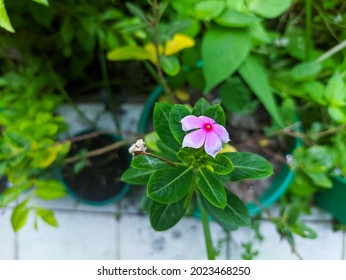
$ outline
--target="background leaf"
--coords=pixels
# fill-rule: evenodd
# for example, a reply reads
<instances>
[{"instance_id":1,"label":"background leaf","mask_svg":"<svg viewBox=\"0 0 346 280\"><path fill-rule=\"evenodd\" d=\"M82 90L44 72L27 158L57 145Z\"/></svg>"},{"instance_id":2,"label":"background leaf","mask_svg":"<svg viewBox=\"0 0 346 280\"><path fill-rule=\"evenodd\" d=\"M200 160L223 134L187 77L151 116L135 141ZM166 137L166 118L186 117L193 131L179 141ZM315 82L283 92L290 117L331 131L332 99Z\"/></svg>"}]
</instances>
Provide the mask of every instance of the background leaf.
<instances>
[{"instance_id":1,"label":"background leaf","mask_svg":"<svg viewBox=\"0 0 346 280\"><path fill-rule=\"evenodd\" d=\"M216 123L221 125L224 126L225 126L226 120L225 114L223 109L219 104L215 104L206 109L203 115L209 117L215 120Z\"/></svg>"},{"instance_id":2,"label":"background leaf","mask_svg":"<svg viewBox=\"0 0 346 280\"><path fill-rule=\"evenodd\" d=\"M122 175L121 180L128 183L136 185L146 185L148 182L150 178L150 177L154 171L155 170L144 170L131 167L130 166Z\"/></svg>"},{"instance_id":3,"label":"background leaf","mask_svg":"<svg viewBox=\"0 0 346 280\"><path fill-rule=\"evenodd\" d=\"M182 130L182 126L181 121L186 116L191 114L188 109L184 106L179 104L175 104L177 105L174 105L169 114L169 126L172 133L175 139L181 144L186 134L186 132Z\"/></svg>"},{"instance_id":4,"label":"background leaf","mask_svg":"<svg viewBox=\"0 0 346 280\"><path fill-rule=\"evenodd\" d=\"M5 7L4 0L0 0L0 27L1 27L10 32L14 33L15 31L11 23L9 18Z\"/></svg>"},{"instance_id":5,"label":"background leaf","mask_svg":"<svg viewBox=\"0 0 346 280\"><path fill-rule=\"evenodd\" d=\"M36 182L37 187L35 190L35 194L40 198L46 200L48 200L60 198L66 195L67 194L65 186L60 182L55 180L41 180Z\"/></svg>"},{"instance_id":6,"label":"background leaf","mask_svg":"<svg viewBox=\"0 0 346 280\"><path fill-rule=\"evenodd\" d=\"M251 55L247 57L247 58L241 66L239 71L243 79L244 79L251 89L259 99L263 105L272 117L280 127L284 127L284 123L280 114L279 115L278 107L275 101L274 96L269 84L267 75L265 69L258 58Z\"/></svg>"},{"instance_id":7,"label":"background leaf","mask_svg":"<svg viewBox=\"0 0 346 280\"><path fill-rule=\"evenodd\" d=\"M203 38L202 45L203 72L206 82L206 86L204 92L208 92L215 86L224 80L237 70L238 68L247 56L250 50L250 34L248 29L240 29L212 28L206 32Z\"/></svg>"},{"instance_id":8,"label":"background leaf","mask_svg":"<svg viewBox=\"0 0 346 280\"><path fill-rule=\"evenodd\" d=\"M277 17L284 12L289 8L291 4L291 0L248 0L247 3L249 10L265 18L273 18Z\"/></svg>"}]
</instances>

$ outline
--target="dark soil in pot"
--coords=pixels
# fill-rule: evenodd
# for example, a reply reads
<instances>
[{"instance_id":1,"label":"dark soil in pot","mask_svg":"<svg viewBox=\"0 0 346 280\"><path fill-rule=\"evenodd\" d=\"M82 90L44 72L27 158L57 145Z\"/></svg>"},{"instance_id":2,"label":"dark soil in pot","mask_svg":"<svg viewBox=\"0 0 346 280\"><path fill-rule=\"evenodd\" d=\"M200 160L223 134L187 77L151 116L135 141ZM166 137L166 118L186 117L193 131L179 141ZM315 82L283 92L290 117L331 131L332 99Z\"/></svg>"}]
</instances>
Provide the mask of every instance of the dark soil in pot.
<instances>
[{"instance_id":1,"label":"dark soil in pot","mask_svg":"<svg viewBox=\"0 0 346 280\"><path fill-rule=\"evenodd\" d=\"M0 194L4 192L7 187L8 182L7 181L6 177L1 177L0 180Z\"/></svg>"},{"instance_id":2,"label":"dark soil in pot","mask_svg":"<svg viewBox=\"0 0 346 280\"><path fill-rule=\"evenodd\" d=\"M122 147L87 159L88 163L86 167L76 174L73 170L71 163L63 169L63 174L65 181L72 193L78 196L81 201L100 203L113 199L122 193L126 185L120 179L122 174L128 167L128 153L126 147ZM116 142L115 136L103 134L96 137L76 142L72 144L69 156L76 156L81 150L85 149L89 151L99 149L112 144Z\"/></svg>"}]
</instances>

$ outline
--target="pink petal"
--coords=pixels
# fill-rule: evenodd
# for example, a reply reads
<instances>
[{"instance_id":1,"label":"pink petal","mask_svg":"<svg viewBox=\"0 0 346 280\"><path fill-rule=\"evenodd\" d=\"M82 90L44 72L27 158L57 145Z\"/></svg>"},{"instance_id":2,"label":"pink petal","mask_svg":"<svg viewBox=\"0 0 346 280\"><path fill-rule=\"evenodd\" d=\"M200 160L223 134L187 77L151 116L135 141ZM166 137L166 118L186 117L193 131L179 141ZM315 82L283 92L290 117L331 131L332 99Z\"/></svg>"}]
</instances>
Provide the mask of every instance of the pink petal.
<instances>
[{"instance_id":1,"label":"pink petal","mask_svg":"<svg viewBox=\"0 0 346 280\"><path fill-rule=\"evenodd\" d=\"M220 137L223 142L228 143L226 142L230 141L229 135L226 129L222 126L218 124L214 124L213 127L213 131Z\"/></svg>"},{"instance_id":2,"label":"pink petal","mask_svg":"<svg viewBox=\"0 0 346 280\"><path fill-rule=\"evenodd\" d=\"M205 116L201 116L197 118L201 119L204 123L209 123L214 124L215 122L215 120L211 118Z\"/></svg>"},{"instance_id":3,"label":"pink petal","mask_svg":"<svg viewBox=\"0 0 346 280\"><path fill-rule=\"evenodd\" d=\"M222 142L220 138L214 131L207 133L206 139L204 147L206 153L215 158L216 154L222 149Z\"/></svg>"},{"instance_id":4,"label":"pink petal","mask_svg":"<svg viewBox=\"0 0 346 280\"><path fill-rule=\"evenodd\" d=\"M191 132L186 135L183 140L182 147L185 148L183 147L199 148L204 144L206 136L206 134L202 129L198 129L198 130Z\"/></svg>"},{"instance_id":5,"label":"pink petal","mask_svg":"<svg viewBox=\"0 0 346 280\"><path fill-rule=\"evenodd\" d=\"M185 131L190 131L188 130L194 129L201 128L203 124L203 121L197 117L193 115L189 115L185 117L181 120L182 125L182 129Z\"/></svg>"}]
</instances>

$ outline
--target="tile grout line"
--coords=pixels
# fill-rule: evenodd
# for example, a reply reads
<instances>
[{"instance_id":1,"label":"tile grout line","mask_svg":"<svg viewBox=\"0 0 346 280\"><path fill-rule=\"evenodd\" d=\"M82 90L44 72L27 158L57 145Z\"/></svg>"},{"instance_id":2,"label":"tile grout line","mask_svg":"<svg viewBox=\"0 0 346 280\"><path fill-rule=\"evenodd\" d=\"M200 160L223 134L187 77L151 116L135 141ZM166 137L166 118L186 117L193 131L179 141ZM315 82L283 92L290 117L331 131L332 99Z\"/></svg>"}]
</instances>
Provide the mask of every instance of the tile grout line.
<instances>
[{"instance_id":1,"label":"tile grout line","mask_svg":"<svg viewBox=\"0 0 346 280\"><path fill-rule=\"evenodd\" d=\"M15 260L19 260L19 244L18 235L20 234L16 233L15 235L14 242L15 256Z\"/></svg>"},{"instance_id":2,"label":"tile grout line","mask_svg":"<svg viewBox=\"0 0 346 280\"><path fill-rule=\"evenodd\" d=\"M342 245L342 253L341 260L345 260L346 259L345 252L345 245L346 245L345 243L346 239L345 241L346 237L346 233L344 230L343 234Z\"/></svg>"}]
</instances>

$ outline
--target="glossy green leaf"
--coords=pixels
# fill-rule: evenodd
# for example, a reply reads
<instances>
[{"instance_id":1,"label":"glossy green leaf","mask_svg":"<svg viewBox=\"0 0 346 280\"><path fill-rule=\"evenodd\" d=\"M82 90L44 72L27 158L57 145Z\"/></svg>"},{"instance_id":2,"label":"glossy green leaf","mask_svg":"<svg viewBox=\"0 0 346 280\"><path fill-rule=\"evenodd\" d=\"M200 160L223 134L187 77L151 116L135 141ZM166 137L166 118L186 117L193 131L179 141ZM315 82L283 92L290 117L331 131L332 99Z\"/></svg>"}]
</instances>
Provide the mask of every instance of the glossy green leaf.
<instances>
[{"instance_id":1,"label":"glossy green leaf","mask_svg":"<svg viewBox=\"0 0 346 280\"><path fill-rule=\"evenodd\" d=\"M310 61L312 62L306 62L298 64L293 67L291 72L292 76L292 78L296 81L308 81L312 80L318 75L322 68L320 63L319 63L315 61Z\"/></svg>"},{"instance_id":2,"label":"glossy green leaf","mask_svg":"<svg viewBox=\"0 0 346 280\"><path fill-rule=\"evenodd\" d=\"M152 156L146 155L139 155L135 157L134 157L131 162L131 166L137 169L150 170L155 170L169 167L170 165L166 162L158 158Z\"/></svg>"},{"instance_id":3,"label":"glossy green leaf","mask_svg":"<svg viewBox=\"0 0 346 280\"><path fill-rule=\"evenodd\" d=\"M263 157L253 153L241 152L235 152L233 153L228 153L222 154L229 158L233 164L233 170L228 176L231 181L237 181L245 179L259 179L267 177L273 174L273 169L271 164L265 159Z\"/></svg>"},{"instance_id":4,"label":"glossy green leaf","mask_svg":"<svg viewBox=\"0 0 346 280\"><path fill-rule=\"evenodd\" d=\"M194 156L191 152L188 151L188 148L185 148L183 149L179 151L178 150L177 156L181 161L189 164L193 161L195 157Z\"/></svg>"},{"instance_id":5,"label":"glossy green leaf","mask_svg":"<svg viewBox=\"0 0 346 280\"><path fill-rule=\"evenodd\" d=\"M344 106L346 105L346 88L344 82L342 78L338 72L336 72L330 79L325 89L324 96L328 103L329 104L335 107Z\"/></svg>"},{"instance_id":6,"label":"glossy green leaf","mask_svg":"<svg viewBox=\"0 0 346 280\"><path fill-rule=\"evenodd\" d=\"M200 190L203 195L210 203L219 208L223 208L226 206L227 202L226 192L225 188L214 173L209 170L205 168L201 169L200 168L196 176L196 181L198 189Z\"/></svg>"},{"instance_id":7,"label":"glossy green leaf","mask_svg":"<svg viewBox=\"0 0 346 280\"><path fill-rule=\"evenodd\" d=\"M176 141L171 132L169 125L169 115L171 110L173 106L172 104L165 102L160 102L155 104L154 111L154 127L161 140L169 147L176 151L180 149L181 145Z\"/></svg>"},{"instance_id":8,"label":"glossy green leaf","mask_svg":"<svg viewBox=\"0 0 346 280\"><path fill-rule=\"evenodd\" d=\"M29 208L26 208L26 203L27 205L28 200L24 200L24 201L17 205L13 210L11 217L11 223L13 228L15 232L17 232L22 228L23 228L27 221L30 210Z\"/></svg>"},{"instance_id":9,"label":"glossy green leaf","mask_svg":"<svg viewBox=\"0 0 346 280\"><path fill-rule=\"evenodd\" d=\"M313 229L307 226L303 223L301 222L297 222L296 224L291 227L292 231L296 234L304 238L314 239L317 238L318 235L317 234Z\"/></svg>"},{"instance_id":10,"label":"glossy green leaf","mask_svg":"<svg viewBox=\"0 0 346 280\"><path fill-rule=\"evenodd\" d=\"M216 23L223 26L230 27L245 27L258 22L262 20L261 19L253 15L240 12L230 8L226 8L220 15L214 19Z\"/></svg>"},{"instance_id":11,"label":"glossy green leaf","mask_svg":"<svg viewBox=\"0 0 346 280\"><path fill-rule=\"evenodd\" d=\"M147 184L149 180L151 175L153 174L154 170L146 170L130 167L122 174L121 179L122 181L135 185L145 185Z\"/></svg>"},{"instance_id":12,"label":"glossy green leaf","mask_svg":"<svg viewBox=\"0 0 346 280\"><path fill-rule=\"evenodd\" d=\"M225 6L225 2L224 1L216 0L203 0L198 2L195 6L194 16L197 18L201 20L209 21L214 18L218 16L221 13Z\"/></svg>"},{"instance_id":13,"label":"glossy green leaf","mask_svg":"<svg viewBox=\"0 0 346 280\"><path fill-rule=\"evenodd\" d=\"M202 200L203 204L207 211L210 216L221 226L226 230L232 230L236 229L241 226L249 226L251 223L251 218L249 214L248 210L245 204L235 195L227 190L227 204L225 208L221 209L212 205L208 202L206 200Z\"/></svg>"},{"instance_id":14,"label":"glossy green leaf","mask_svg":"<svg viewBox=\"0 0 346 280\"><path fill-rule=\"evenodd\" d=\"M224 126L225 126L226 119L224 111L222 107L218 104L215 104L211 106L206 110L205 109L204 116L205 116L209 117L215 120L216 123L221 125Z\"/></svg>"},{"instance_id":15,"label":"glossy green leaf","mask_svg":"<svg viewBox=\"0 0 346 280\"><path fill-rule=\"evenodd\" d=\"M169 126L172 133L172 134L177 141L181 144L185 135L186 135L186 132L182 130L182 125L181 120L185 117L191 114L188 109L184 106L179 104L175 104L171 110L169 114Z\"/></svg>"},{"instance_id":16,"label":"glossy green leaf","mask_svg":"<svg viewBox=\"0 0 346 280\"><path fill-rule=\"evenodd\" d=\"M223 155L217 155L213 164L212 163L213 171L215 174L226 175L232 172L233 168L233 165L230 159L227 157Z\"/></svg>"},{"instance_id":17,"label":"glossy green leaf","mask_svg":"<svg viewBox=\"0 0 346 280\"><path fill-rule=\"evenodd\" d=\"M210 28L205 34L203 38L202 45L203 72L206 80L206 86L204 92L209 92L211 89L234 73L246 58L250 50L250 34L248 29L242 29Z\"/></svg>"},{"instance_id":18,"label":"glossy green leaf","mask_svg":"<svg viewBox=\"0 0 346 280\"><path fill-rule=\"evenodd\" d=\"M144 60L149 59L149 55L146 50L140 47L134 46L124 46L126 47L117 48L108 52L107 55L107 59L110 60L114 61L131 60Z\"/></svg>"},{"instance_id":19,"label":"glossy green leaf","mask_svg":"<svg viewBox=\"0 0 346 280\"><path fill-rule=\"evenodd\" d=\"M0 27L1 27L10 32L14 33L15 31L11 23L9 18L5 7L4 0L0 0Z\"/></svg>"},{"instance_id":20,"label":"glossy green leaf","mask_svg":"<svg viewBox=\"0 0 346 280\"><path fill-rule=\"evenodd\" d=\"M254 13L259 15L265 18L273 18L277 17L286 11L290 6L292 2L291 0L247 0L247 5L249 10Z\"/></svg>"},{"instance_id":21,"label":"glossy green leaf","mask_svg":"<svg viewBox=\"0 0 346 280\"><path fill-rule=\"evenodd\" d=\"M41 181L36 181L36 185L35 194L40 198L44 200L48 200L60 198L66 195L67 194L65 186L60 182L55 180L39 180Z\"/></svg>"},{"instance_id":22,"label":"glossy green leaf","mask_svg":"<svg viewBox=\"0 0 346 280\"><path fill-rule=\"evenodd\" d=\"M36 216L40 217L43 221L50 225L54 227L58 227L58 223L54 214L54 212L48 209L44 209L39 208L36 212Z\"/></svg>"},{"instance_id":23,"label":"glossy green leaf","mask_svg":"<svg viewBox=\"0 0 346 280\"><path fill-rule=\"evenodd\" d=\"M204 113L210 106L209 102L204 98L200 98L195 104L192 113L192 115L200 116L204 115Z\"/></svg>"},{"instance_id":24,"label":"glossy green leaf","mask_svg":"<svg viewBox=\"0 0 346 280\"><path fill-rule=\"evenodd\" d=\"M173 167L171 168L163 169L155 171L151 177L148 184L147 193L149 197L158 202L165 204L170 204L178 201L187 195L190 190L192 183L193 174L191 168L183 167Z\"/></svg>"},{"instance_id":25,"label":"glossy green leaf","mask_svg":"<svg viewBox=\"0 0 346 280\"><path fill-rule=\"evenodd\" d=\"M153 228L157 231L161 231L166 230L172 227L181 220L184 215L185 211L184 204L184 199L182 199L174 203L168 204L162 204L155 201L151 202L150 213L150 222Z\"/></svg>"},{"instance_id":26,"label":"glossy green leaf","mask_svg":"<svg viewBox=\"0 0 346 280\"><path fill-rule=\"evenodd\" d=\"M242 77L246 82L251 89L258 98L269 113L279 126L283 127L284 123L280 114L279 115L278 107L275 101L274 96L269 83L266 71L261 62L257 57L250 55L240 67L239 71Z\"/></svg>"},{"instance_id":27,"label":"glossy green leaf","mask_svg":"<svg viewBox=\"0 0 346 280\"><path fill-rule=\"evenodd\" d=\"M167 74L171 76L174 76L178 74L180 70L180 64L178 59L174 56L161 56L161 62L162 70Z\"/></svg>"}]
</instances>

